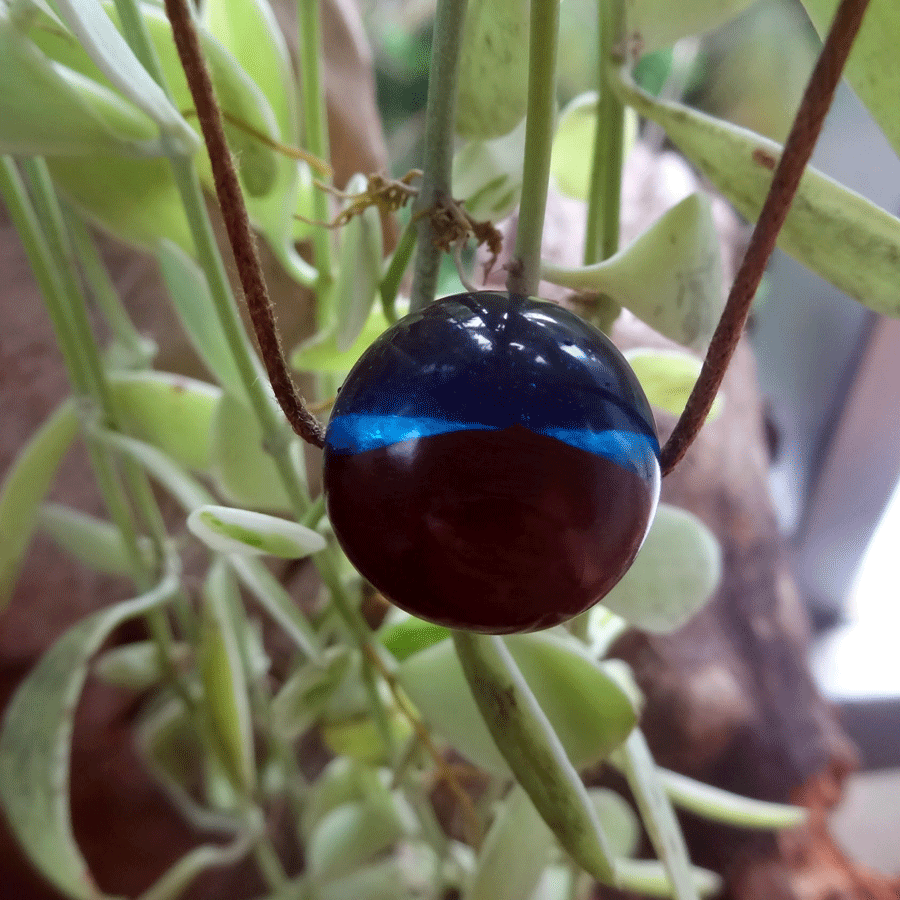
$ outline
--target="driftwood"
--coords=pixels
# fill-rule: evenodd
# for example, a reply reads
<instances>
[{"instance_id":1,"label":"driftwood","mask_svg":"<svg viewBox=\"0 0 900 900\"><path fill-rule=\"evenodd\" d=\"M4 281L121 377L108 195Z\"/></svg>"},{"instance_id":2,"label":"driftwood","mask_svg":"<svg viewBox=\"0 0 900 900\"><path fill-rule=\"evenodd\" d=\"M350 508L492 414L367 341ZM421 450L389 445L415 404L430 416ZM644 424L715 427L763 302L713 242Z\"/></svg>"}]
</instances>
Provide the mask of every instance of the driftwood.
<instances>
[{"instance_id":1,"label":"driftwood","mask_svg":"<svg viewBox=\"0 0 900 900\"><path fill-rule=\"evenodd\" d=\"M828 836L823 814L840 798L842 782L855 763L853 751L812 682L802 657L808 629L803 604L785 567L766 488L766 452L752 354L743 346L725 383L726 409L721 420L708 426L680 468L664 483L664 499L692 510L717 533L725 553L725 579L714 601L679 633L661 638L630 632L615 646L616 653L631 663L648 700L642 723L659 762L674 769L754 797L802 802L814 811L809 827L789 834L765 836L685 821L695 860L725 874L728 893L738 900L824 900L836 897L896 897L898 887L866 875L846 860ZM73 752L73 813L77 838L101 887L112 894L139 893L199 838L180 819L145 772L134 750L133 725L137 707L134 697L91 681L78 711ZM0 270L5 274L0 306L4 327L0 347L0 471L5 471L28 436L68 391L53 338L13 230L0 220ZM40 536L30 551L12 605L0 620L0 706L50 643L79 618L126 595L127 585L77 569ZM374 103L369 60L352 3L336 0L328 9L330 125L340 178L383 167L384 149ZM123 248L109 247L109 257L116 279L141 327L154 334L164 348L160 368L200 373L167 312L155 265ZM628 234L694 187L691 174L672 156L637 163L624 198ZM0 878L4 895L40 900L56 896L34 876L0 826ZM270 267L272 293L280 302L280 328L294 338L312 326L309 298ZM243 868L204 876L190 891L191 898L245 898L263 890L252 871ZM92 512L101 512L84 459L74 453L65 463L54 498ZM579 209L556 202L548 217L547 249L577 246ZM660 343L660 339L631 319L619 323L616 339L628 345ZM719 210L729 247L737 247L741 230ZM353 97L352 116L347 117L347 97Z\"/></svg>"}]
</instances>

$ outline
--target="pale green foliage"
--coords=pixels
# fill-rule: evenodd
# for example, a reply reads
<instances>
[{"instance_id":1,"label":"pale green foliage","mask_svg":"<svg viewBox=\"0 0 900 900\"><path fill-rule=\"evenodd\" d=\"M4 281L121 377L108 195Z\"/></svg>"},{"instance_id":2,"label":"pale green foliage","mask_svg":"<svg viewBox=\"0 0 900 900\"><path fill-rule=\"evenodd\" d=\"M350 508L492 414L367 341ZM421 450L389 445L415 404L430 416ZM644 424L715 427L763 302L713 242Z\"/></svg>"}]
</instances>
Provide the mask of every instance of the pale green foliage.
<instances>
[{"instance_id":1,"label":"pale green foliage","mask_svg":"<svg viewBox=\"0 0 900 900\"><path fill-rule=\"evenodd\" d=\"M670 209L629 245L605 261L580 268L563 268L545 261L542 266L542 278L565 287L606 294L665 336L681 344L699 349L707 345L724 304L720 251L708 196L699 193L691 195Z\"/></svg>"},{"instance_id":2,"label":"pale green foliage","mask_svg":"<svg viewBox=\"0 0 900 900\"><path fill-rule=\"evenodd\" d=\"M69 898L100 898L72 835L67 802L72 721L91 657L120 621L146 614L151 639L108 650L95 664L98 677L148 697L136 735L145 763L184 819L231 842L192 850L143 895L143 900L175 899L207 868L241 861L254 849L271 896L301 896L310 900L410 900L456 890L467 900L559 900L582 894L588 876L560 863L562 849L594 877L626 890L687 900L718 890L718 877L690 864L671 804L735 826L790 827L802 817L794 808L746 800L655 767L637 724L642 698L627 664L602 657L627 626L666 631L682 626L716 590L722 561L712 532L691 514L663 504L633 567L585 622L583 641L564 629L500 639L458 635L395 610L374 633L360 617L361 579L335 545L302 445L277 416L249 336L229 333L234 300L221 283L222 260L204 258L188 215L191 188L172 176L189 153L207 186L211 177L166 18L156 2L138 7L167 84L158 85L119 32L116 7L93 0L63 0L54 14L44 2L0 2L0 152L45 155L57 189L82 217L155 254L177 316L214 384L148 369L152 352L107 354L102 389L90 373L91 335L70 335L81 397L61 405L20 452L0 493L0 601L8 597L36 523L85 567L135 580L140 596L84 618L55 643L13 696L0 736L0 800L12 830L36 868ZM200 32L253 222L289 276L324 293L320 330L292 353L293 365L316 376L325 401L389 319L374 302L386 285L379 213L370 208L321 242L335 282L321 285L292 242L312 229L293 215L311 216L310 168L276 147L295 146L315 123L299 122L296 72L267 0L208 0L199 11ZM469 138L454 158L454 193L473 217L496 220L513 210L522 193L528 75L528 2L469 2L456 127ZM707 343L722 306L721 264L708 198L697 193L673 207L621 252L593 266L565 270L545 263L544 278L574 289L606 294L669 338L698 349ZM878 311L899 313L900 222L812 170L806 177L782 238L785 249ZM752 218L763 201L779 146L673 103L656 100L623 80L616 88L637 113L653 118L738 208ZM504 797L476 815L492 824L480 852L444 833L430 805L435 746L460 753L484 770L489 796ZM897 147L896 68L892 63L900 22L892 0L874 0L849 77ZM117 477L101 485L120 525L43 501L80 423L92 450L110 455ZM746 0L677 3L628 2L628 49L650 50L716 24L746 5ZM565 110L555 134L553 169L562 190L585 198L597 106L588 95ZM677 415L697 376L699 362L686 352L638 349L628 354L653 406ZM584 788L578 770L604 762L624 772L660 861L633 860L638 818L617 796ZM319 567L324 587L308 608L300 608L264 558L307 557ZM267 830L273 809L291 809L283 835L304 849L307 869L287 883L273 863ZM307 785L297 766L297 742L313 730L336 757ZM272 671L256 614L269 618L288 641L293 655ZM187 526L166 535L144 475L181 507ZM180 577L178 555L186 546L209 557L202 588ZM116 335L136 336L124 313L110 302L97 304ZM36 215L27 196L6 191L20 222ZM74 241L89 282L99 283L84 241ZM821 29L834 0L806 0ZM301 55L320 53L301 31ZM59 223L39 221L50 238Z\"/></svg>"},{"instance_id":3,"label":"pale green foliage","mask_svg":"<svg viewBox=\"0 0 900 900\"><path fill-rule=\"evenodd\" d=\"M460 65L458 96L456 110L456 132L465 138L482 140L495 138L510 132L525 115L527 101L529 26L529 3L525 0L471 0L467 6Z\"/></svg>"}]
</instances>

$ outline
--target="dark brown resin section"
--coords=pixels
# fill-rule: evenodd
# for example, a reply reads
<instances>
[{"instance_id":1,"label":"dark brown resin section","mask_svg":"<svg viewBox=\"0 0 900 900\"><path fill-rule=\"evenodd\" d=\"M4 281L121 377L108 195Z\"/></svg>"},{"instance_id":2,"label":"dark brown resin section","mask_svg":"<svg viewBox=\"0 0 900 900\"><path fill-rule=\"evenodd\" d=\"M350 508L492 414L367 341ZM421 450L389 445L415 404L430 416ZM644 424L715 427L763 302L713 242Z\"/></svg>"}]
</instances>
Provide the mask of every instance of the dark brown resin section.
<instances>
[{"instance_id":1,"label":"dark brown resin section","mask_svg":"<svg viewBox=\"0 0 900 900\"><path fill-rule=\"evenodd\" d=\"M414 615L451 627L495 633L545 629L581 613L605 595L628 568L643 540L657 500L659 479L652 485L612 461L518 426L499 431L460 431L403 442L350 456L326 451L324 475L328 511L338 539L354 566L387 598Z\"/></svg>"}]
</instances>

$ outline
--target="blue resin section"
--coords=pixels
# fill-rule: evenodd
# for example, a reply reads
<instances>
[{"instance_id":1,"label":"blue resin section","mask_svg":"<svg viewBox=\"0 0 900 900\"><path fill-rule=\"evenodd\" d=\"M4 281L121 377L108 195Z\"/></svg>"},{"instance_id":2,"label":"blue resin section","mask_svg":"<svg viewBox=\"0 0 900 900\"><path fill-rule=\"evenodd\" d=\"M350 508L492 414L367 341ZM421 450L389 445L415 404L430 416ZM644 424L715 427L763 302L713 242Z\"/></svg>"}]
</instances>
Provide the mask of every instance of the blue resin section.
<instances>
[{"instance_id":1,"label":"blue resin section","mask_svg":"<svg viewBox=\"0 0 900 900\"><path fill-rule=\"evenodd\" d=\"M467 429L498 430L517 425L610 459L643 476L655 468L659 450L651 409L627 361L602 333L572 313L548 302L498 293L483 292L446 297L393 325L363 354L338 394L326 435L326 445L335 453L353 454L407 440Z\"/></svg>"},{"instance_id":2,"label":"blue resin section","mask_svg":"<svg viewBox=\"0 0 900 900\"><path fill-rule=\"evenodd\" d=\"M330 421L326 442L333 452L353 454L381 448L402 442L456 431L473 430L499 430L496 426L456 422L445 419L412 418L358 414L346 414ZM593 432L582 429L574 430L544 428L536 432L563 442L577 448L612 460L644 477L649 477L657 466L658 447L650 442L644 434L618 431Z\"/></svg>"}]
</instances>

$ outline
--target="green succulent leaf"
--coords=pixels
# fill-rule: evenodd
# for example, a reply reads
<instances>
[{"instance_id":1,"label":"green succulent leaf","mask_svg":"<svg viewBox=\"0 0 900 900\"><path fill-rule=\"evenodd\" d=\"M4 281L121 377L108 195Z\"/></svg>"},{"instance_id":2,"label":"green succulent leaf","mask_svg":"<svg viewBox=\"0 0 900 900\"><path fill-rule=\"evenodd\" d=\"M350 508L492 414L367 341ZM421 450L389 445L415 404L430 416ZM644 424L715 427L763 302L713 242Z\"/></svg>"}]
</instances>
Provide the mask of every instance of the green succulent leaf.
<instances>
[{"instance_id":1,"label":"green succulent leaf","mask_svg":"<svg viewBox=\"0 0 900 900\"><path fill-rule=\"evenodd\" d=\"M178 317L192 345L225 392L238 399L249 409L251 404L215 308L205 276L199 265L175 242L164 238L158 242L156 249L161 272Z\"/></svg>"},{"instance_id":2,"label":"green succulent leaf","mask_svg":"<svg viewBox=\"0 0 900 900\"><path fill-rule=\"evenodd\" d=\"M185 819L199 829L230 833L237 831L240 825L235 817L214 811L200 804L195 797L205 778L206 748L197 730L197 723L193 721L180 699L176 698L154 708L140 723L137 730L137 743L145 765L166 793L167 797Z\"/></svg>"},{"instance_id":3,"label":"green succulent leaf","mask_svg":"<svg viewBox=\"0 0 900 900\"><path fill-rule=\"evenodd\" d=\"M613 873L612 850L596 811L551 722L544 713L504 642L499 637L478 635L460 631L453 634L454 645L472 696L496 745L515 777L563 848L586 871L602 882L609 883Z\"/></svg>"},{"instance_id":4,"label":"green succulent leaf","mask_svg":"<svg viewBox=\"0 0 900 900\"><path fill-rule=\"evenodd\" d=\"M525 124L524 120L508 134L491 140L472 140L465 143L453 156L452 183L455 196L464 201L466 210L476 220L500 221L510 214L518 203L521 195Z\"/></svg>"},{"instance_id":5,"label":"green succulent leaf","mask_svg":"<svg viewBox=\"0 0 900 900\"><path fill-rule=\"evenodd\" d=\"M118 624L165 604L180 587L175 562L170 560L168 573L154 589L132 600L101 610L73 626L50 648L18 688L6 710L0 742L0 799L10 828L28 859L62 894L77 900L95 900L102 897L74 840L69 803L69 756L75 710L86 676L88 661Z\"/></svg>"},{"instance_id":6,"label":"green succulent leaf","mask_svg":"<svg viewBox=\"0 0 900 900\"><path fill-rule=\"evenodd\" d=\"M180 375L156 371L112 373L109 379L118 412L127 431L157 447L182 466L199 471L209 471L212 459L212 425L214 412L222 396L221 389L213 385Z\"/></svg>"},{"instance_id":7,"label":"green succulent leaf","mask_svg":"<svg viewBox=\"0 0 900 900\"><path fill-rule=\"evenodd\" d=\"M616 859L615 884L621 890L651 897L671 897L677 900L683 900L684 895L679 892L663 864L655 860ZM714 872L692 865L688 870L695 894L700 897L713 897L722 891L722 879Z\"/></svg>"},{"instance_id":8,"label":"green succulent leaf","mask_svg":"<svg viewBox=\"0 0 900 900\"><path fill-rule=\"evenodd\" d=\"M455 128L460 136L472 139L490 139L506 134L514 128L525 115L527 104L529 35L530 31L530 13L528 0L471 0L466 11L459 68Z\"/></svg>"},{"instance_id":9,"label":"green succulent leaf","mask_svg":"<svg viewBox=\"0 0 900 900\"><path fill-rule=\"evenodd\" d=\"M254 596L259 604L268 614L282 628L286 635L307 658L319 658L319 640L311 625L288 592L259 559L243 556L232 555L228 560L230 566L246 589Z\"/></svg>"},{"instance_id":10,"label":"green succulent leaf","mask_svg":"<svg viewBox=\"0 0 900 900\"><path fill-rule=\"evenodd\" d=\"M287 513L291 511L292 504L284 488L274 459L263 447L263 432L256 418L245 405L226 393L221 399L213 418L213 443L212 448L213 474L221 492L227 500L237 506ZM302 475L304 471L301 456L301 448L296 440L291 439L296 471Z\"/></svg>"},{"instance_id":11,"label":"green succulent leaf","mask_svg":"<svg viewBox=\"0 0 900 900\"><path fill-rule=\"evenodd\" d=\"M236 3L225 0L208 0L202 7L202 18L210 32L233 56L254 82L271 107L277 129L277 139L285 146L296 147L299 143L297 80L293 70L287 46L270 4L264 0ZM295 221L293 215L299 205L308 204L313 187L309 165L279 153L275 158L276 176L270 189L263 195L246 197L249 214L289 273L300 269L303 282L316 274L298 255L293 247Z\"/></svg>"},{"instance_id":12,"label":"green succulent leaf","mask_svg":"<svg viewBox=\"0 0 900 900\"><path fill-rule=\"evenodd\" d=\"M106 13L100 0L56 0L57 9L95 65L120 92L158 124L160 128L178 142L180 152L189 153L198 149L200 141L160 86L144 68Z\"/></svg>"},{"instance_id":13,"label":"green succulent leaf","mask_svg":"<svg viewBox=\"0 0 900 900\"><path fill-rule=\"evenodd\" d=\"M651 404L676 416L680 415L684 408L699 375L702 364L697 357L679 350L665 350L649 348L637 348L623 353L637 376L646 395ZM711 423L720 415L724 402L720 393L715 399L706 421Z\"/></svg>"},{"instance_id":14,"label":"green succulent leaf","mask_svg":"<svg viewBox=\"0 0 900 900\"><path fill-rule=\"evenodd\" d=\"M375 301L382 275L383 257L382 233L380 216L376 207L370 206L360 214L353 216L341 230L338 273L334 289L334 298L337 321L335 332L336 348L342 353L350 349L362 333ZM357 174L352 177L346 188L346 193L355 194L365 192L368 182L364 176Z\"/></svg>"},{"instance_id":15,"label":"green succulent leaf","mask_svg":"<svg viewBox=\"0 0 900 900\"><path fill-rule=\"evenodd\" d=\"M637 56L671 46L682 38L703 33L721 25L750 5L753 0L693 0L689 3L670 4L662 0L631 0L625 5L626 15L626 34Z\"/></svg>"},{"instance_id":16,"label":"green succulent leaf","mask_svg":"<svg viewBox=\"0 0 900 900\"><path fill-rule=\"evenodd\" d=\"M145 691L162 683L169 673L160 656L160 650L157 644L148 640L126 644L107 651L97 658L93 666L93 672L97 677L110 684L136 691ZM190 646L184 643L173 643L169 649L171 662L176 666L182 666L189 660L192 652Z\"/></svg>"},{"instance_id":17,"label":"green succulent leaf","mask_svg":"<svg viewBox=\"0 0 900 900\"><path fill-rule=\"evenodd\" d=\"M597 762L624 740L636 721L636 712L630 697L576 639L564 634L544 632L506 637L504 641L575 766L580 768ZM444 641L410 656L399 665L397 678L428 724L445 737L455 748L488 771L506 775L509 771L467 690L464 674L450 642Z\"/></svg>"},{"instance_id":18,"label":"green succulent leaf","mask_svg":"<svg viewBox=\"0 0 900 900\"><path fill-rule=\"evenodd\" d=\"M896 43L900 28L900 7L892 0L871 0L844 71L844 76L862 100L891 143L896 153L900 156L900 114L897 107L897 98L900 94L900 72L896 64ZM817 31L824 37L832 21L838 5L838 0L803 0L803 5Z\"/></svg>"},{"instance_id":19,"label":"green succulent leaf","mask_svg":"<svg viewBox=\"0 0 900 900\"><path fill-rule=\"evenodd\" d=\"M708 344L724 304L719 244L708 197L697 192L678 203L628 246L612 257L594 265L576 268L566 268L553 265L546 261L542 262L542 279L569 288L606 294L665 336L680 344L700 350Z\"/></svg>"},{"instance_id":20,"label":"green succulent leaf","mask_svg":"<svg viewBox=\"0 0 900 900\"><path fill-rule=\"evenodd\" d=\"M597 92L588 92L573 99L560 114L552 145L551 172L560 191L568 196L585 201L589 199L591 174L598 102ZM624 147L623 156L627 154L637 137L637 119L632 110L626 110L623 138Z\"/></svg>"},{"instance_id":21,"label":"green succulent leaf","mask_svg":"<svg viewBox=\"0 0 900 900\"><path fill-rule=\"evenodd\" d=\"M807 168L778 239L778 246L823 278L878 313L900 317L900 220L814 169ZM675 144L746 218L755 221L766 197L782 147L758 135L675 103L658 101L624 79L616 83L622 98L641 114L661 125Z\"/></svg>"},{"instance_id":22,"label":"green succulent leaf","mask_svg":"<svg viewBox=\"0 0 900 900\"><path fill-rule=\"evenodd\" d=\"M537 886L550 859L550 854L556 840L524 790L516 785L498 809L479 853L473 878L463 900L518 900L529 897Z\"/></svg>"},{"instance_id":23,"label":"green succulent leaf","mask_svg":"<svg viewBox=\"0 0 900 900\"><path fill-rule=\"evenodd\" d=\"M644 826L660 860L669 876L672 894L680 900L696 900L699 892L681 829L643 735L639 729L635 729L628 738L622 748L613 754L612 761L624 773L636 802Z\"/></svg>"},{"instance_id":24,"label":"green succulent leaf","mask_svg":"<svg viewBox=\"0 0 900 900\"><path fill-rule=\"evenodd\" d=\"M222 553L237 553L245 555L269 555L287 559L299 559L324 549L327 543L319 533L302 525L281 518L247 510L214 505L206 505L193 511L186 520L189 530L212 549Z\"/></svg>"},{"instance_id":25,"label":"green succulent leaf","mask_svg":"<svg viewBox=\"0 0 900 900\"><path fill-rule=\"evenodd\" d=\"M142 159L100 154L91 157L49 160L53 177L71 204L88 219L120 239L151 250L160 239L167 238L192 255L195 251L193 239L167 159ZM220 103L230 121L226 123L227 136L237 161L241 182L248 197L262 197L273 191L280 159L268 142L278 139L277 123L265 97L229 52L200 25L197 31ZM191 111L193 103L174 43L169 22L161 9L145 3L140 10L172 94L175 107ZM97 68L97 60L68 35L53 30L33 29L29 35L49 58L102 85L112 87L108 71ZM213 185L208 157L203 149L195 159L201 179L209 186ZM112 23L119 21L112 4L97 5L118 40L122 40ZM202 147L193 129L200 130L194 121L188 129L195 147ZM252 132L262 133L268 140L263 142ZM97 0L75 0L94 4Z\"/></svg>"},{"instance_id":26,"label":"green succulent leaf","mask_svg":"<svg viewBox=\"0 0 900 900\"><path fill-rule=\"evenodd\" d=\"M334 329L324 330L298 346L291 355L290 360L291 366L300 371L328 374L339 374L348 372L373 341L387 329L389 323L380 306L375 306L365 323L360 334L349 349L341 351L338 347ZM405 310L397 310L400 315L404 314Z\"/></svg>"},{"instance_id":27,"label":"green succulent leaf","mask_svg":"<svg viewBox=\"0 0 900 900\"><path fill-rule=\"evenodd\" d=\"M349 802L336 806L322 817L311 834L306 846L306 858L312 880L320 884L349 874L372 861L403 838L410 836L415 830L413 813L400 798L388 794L394 803Z\"/></svg>"},{"instance_id":28,"label":"green succulent leaf","mask_svg":"<svg viewBox=\"0 0 900 900\"><path fill-rule=\"evenodd\" d=\"M85 155L104 152L147 153L158 140L158 128L152 121L113 91L48 58L13 21L9 7L4 4L0 9L0 152L15 155Z\"/></svg>"},{"instance_id":29,"label":"green succulent leaf","mask_svg":"<svg viewBox=\"0 0 900 900\"><path fill-rule=\"evenodd\" d=\"M220 559L213 566L204 584L200 644L198 651L198 668L204 692L205 702L204 707L212 729L217 738L216 744L222 764L235 791L241 796L248 796L253 790L256 778L251 715L247 687L247 674L244 670L240 645L243 637L237 633L233 612L241 603L233 575Z\"/></svg>"},{"instance_id":30,"label":"green succulent leaf","mask_svg":"<svg viewBox=\"0 0 900 900\"><path fill-rule=\"evenodd\" d=\"M796 827L806 821L807 811L801 807L762 801L741 796L697 781L681 774L658 767L658 776L671 801L676 805L704 818L743 828L776 829Z\"/></svg>"},{"instance_id":31,"label":"green succulent leaf","mask_svg":"<svg viewBox=\"0 0 900 900\"><path fill-rule=\"evenodd\" d=\"M133 575L133 564L119 530L113 523L105 521L60 504L46 503L39 510L37 520L38 527L47 534L65 551L83 565L95 571L113 575ZM138 541L139 550L147 563L152 565L154 557L152 543L142 536Z\"/></svg>"},{"instance_id":32,"label":"green succulent leaf","mask_svg":"<svg viewBox=\"0 0 900 900\"><path fill-rule=\"evenodd\" d=\"M389 651L396 660L401 661L450 637L450 631L446 627L403 613L382 626L378 633L381 644Z\"/></svg>"},{"instance_id":33,"label":"green succulent leaf","mask_svg":"<svg viewBox=\"0 0 900 900\"><path fill-rule=\"evenodd\" d=\"M73 442L78 429L78 418L74 400L67 400L56 409L22 449L9 470L0 488L0 611L9 602L22 561L32 536L39 506L50 488L62 458Z\"/></svg>"},{"instance_id":34,"label":"green succulent leaf","mask_svg":"<svg viewBox=\"0 0 900 900\"><path fill-rule=\"evenodd\" d=\"M350 650L342 644L325 649L321 655L302 664L288 679L272 700L271 709L273 728L287 740L294 740L307 731L319 719L332 696L348 674L351 660Z\"/></svg>"},{"instance_id":35,"label":"green succulent leaf","mask_svg":"<svg viewBox=\"0 0 900 900\"><path fill-rule=\"evenodd\" d=\"M316 896L320 900L419 900L432 894L439 864L435 851L424 841L402 841L392 856L367 866L341 878L334 879L320 886Z\"/></svg>"},{"instance_id":36,"label":"green succulent leaf","mask_svg":"<svg viewBox=\"0 0 900 900\"><path fill-rule=\"evenodd\" d=\"M384 794L390 794L385 784L392 778L388 769L380 770L345 757L337 757L328 764L311 787L308 798L301 815L300 828L306 839L329 812L342 805L356 803L384 802Z\"/></svg>"},{"instance_id":37,"label":"green succulent leaf","mask_svg":"<svg viewBox=\"0 0 900 900\"><path fill-rule=\"evenodd\" d=\"M603 605L636 627L655 632L669 632L681 627L709 600L718 585L721 575L721 552L717 539L698 518L685 510L660 503L647 537L632 566L603 600Z\"/></svg>"}]
</instances>

